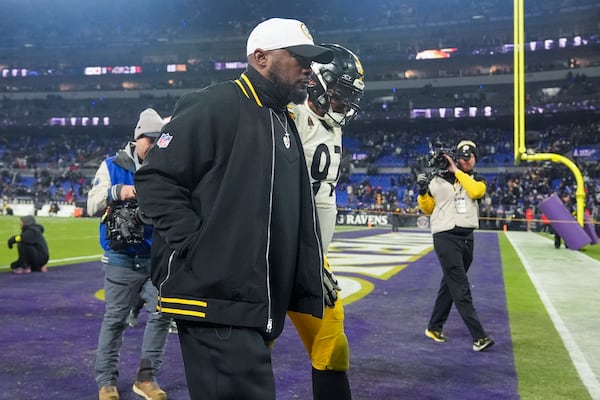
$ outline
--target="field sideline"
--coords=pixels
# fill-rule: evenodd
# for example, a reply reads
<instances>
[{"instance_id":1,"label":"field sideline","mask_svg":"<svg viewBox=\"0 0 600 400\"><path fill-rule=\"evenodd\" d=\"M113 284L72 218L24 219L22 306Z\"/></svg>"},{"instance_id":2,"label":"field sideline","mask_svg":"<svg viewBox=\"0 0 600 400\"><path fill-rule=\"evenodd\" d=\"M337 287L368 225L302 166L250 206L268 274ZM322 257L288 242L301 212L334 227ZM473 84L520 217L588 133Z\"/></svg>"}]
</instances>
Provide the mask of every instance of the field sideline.
<instances>
[{"instance_id":1,"label":"field sideline","mask_svg":"<svg viewBox=\"0 0 600 400\"><path fill-rule=\"evenodd\" d=\"M598 330L597 318L590 318L587 314L579 316L582 307L597 312L600 302L586 287L578 288L578 282L568 260L583 257L584 264L587 256L600 261L600 249L594 245L576 253L565 249L555 250L549 235L520 232L497 232L498 238L512 343L512 347L518 383L518 393L521 399L600 399L598 383L600 368L593 360L586 360L583 354L591 350L586 342L597 349L596 342L585 335L588 330L592 336ZM101 252L97 240L98 219L92 218L74 219L39 217L38 222L44 225L51 253L50 272L56 266L99 260ZM347 275L352 276L354 265L343 266L344 254L344 244L334 240L331 257L334 268L341 276ZM553 299L553 282L548 280L549 272L555 272L558 267L563 268L563 282L574 299ZM18 217L2 216L0 220L0 237L5 239L18 232ZM10 262L16 258L16 250L10 250L4 245L0 255L0 272L8 271ZM524 251L527 241L532 248L535 241L545 249L535 262ZM392 235L390 230L372 228L391 242L402 237L404 231ZM347 232L364 232L368 228L337 227L336 238ZM588 317L590 321L578 331L576 317ZM476 305L486 296L475 287ZM427 231L416 231L426 242L430 237ZM431 251L431 245L420 243L425 249L420 256ZM581 305L573 306L568 302L578 302L577 297L586 299ZM347 304L353 303L349 293L344 293ZM544 270L539 268L551 266L559 262L553 270ZM593 273L599 269L595 263L589 267ZM358 367L352 371L356 374L360 372ZM372 255L377 258L383 253ZM600 351L596 351L600 361ZM535 267L539 263L543 267Z\"/></svg>"},{"instance_id":2,"label":"field sideline","mask_svg":"<svg viewBox=\"0 0 600 400\"><path fill-rule=\"evenodd\" d=\"M48 217L36 217L36 221L44 226L46 239L50 250L50 261L47 266L64 265L95 260L99 260L102 252L98 242L98 218L70 218ZM6 240L13 235L19 233L19 216L0 216L0 239ZM17 258L16 248L9 250L5 244L0 247L0 271L8 271L11 262Z\"/></svg>"}]
</instances>

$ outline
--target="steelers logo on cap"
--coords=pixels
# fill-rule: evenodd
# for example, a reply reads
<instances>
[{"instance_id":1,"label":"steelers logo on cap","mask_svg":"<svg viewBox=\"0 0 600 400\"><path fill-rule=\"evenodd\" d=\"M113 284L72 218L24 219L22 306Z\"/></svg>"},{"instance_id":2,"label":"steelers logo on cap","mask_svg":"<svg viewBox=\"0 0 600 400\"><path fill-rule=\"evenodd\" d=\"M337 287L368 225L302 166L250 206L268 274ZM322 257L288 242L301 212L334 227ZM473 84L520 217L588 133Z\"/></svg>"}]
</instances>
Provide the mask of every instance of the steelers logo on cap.
<instances>
[{"instance_id":1,"label":"steelers logo on cap","mask_svg":"<svg viewBox=\"0 0 600 400\"><path fill-rule=\"evenodd\" d=\"M313 38L309 31L307 27L304 23L303 24L302 22L300 27L305 36L311 40L312 42L313 40Z\"/></svg>"}]
</instances>

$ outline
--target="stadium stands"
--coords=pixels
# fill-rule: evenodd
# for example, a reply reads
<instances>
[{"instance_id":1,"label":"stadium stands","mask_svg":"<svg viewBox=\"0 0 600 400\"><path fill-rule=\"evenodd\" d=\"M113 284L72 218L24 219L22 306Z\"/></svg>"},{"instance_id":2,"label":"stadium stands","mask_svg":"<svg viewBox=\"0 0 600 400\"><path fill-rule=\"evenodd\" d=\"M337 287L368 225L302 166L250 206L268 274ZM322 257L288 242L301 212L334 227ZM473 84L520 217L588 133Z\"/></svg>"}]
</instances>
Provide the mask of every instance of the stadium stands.
<instances>
[{"instance_id":1,"label":"stadium stands","mask_svg":"<svg viewBox=\"0 0 600 400\"><path fill-rule=\"evenodd\" d=\"M437 140L450 146L463 136L473 137L481 148L479 167L493 179L503 171L528 172L544 165L514 166L512 142L512 9L506 2L404 1L400 4L379 0L349 6L340 0L316 4L309 10L299 5L275 5L265 0L254 1L251 10L227 0L207 7L204 1L168 3L151 0L130 0L116 14L100 4L58 4L41 12L34 2L6 1L15 15L0 27L0 146L1 196L46 202L52 199L84 201L93 172L102 158L130 137L131 125L140 109L151 106L168 116L181 94L239 74L244 67L244 35L266 14L294 15L308 24L317 40L349 44L364 60L367 86L361 113L345 132L343 165L338 196L341 207L351 204L346 188L369 185L375 192L381 187L381 205L371 196L359 206L371 208L411 207L414 202L414 174L426 167L429 144ZM597 21L600 5L595 0L552 0L526 2L527 48L527 119L531 149L563 153L580 163L588 179L588 197L595 193L597 140L600 73L600 42ZM565 178L565 171L555 167L548 178L555 182ZM131 26L126 15L137 15L137 24ZM445 57L440 59L423 59L430 55ZM508 191L504 180L499 190ZM552 190L567 190L555 184ZM18 24L25 20L39 23Z\"/></svg>"}]
</instances>

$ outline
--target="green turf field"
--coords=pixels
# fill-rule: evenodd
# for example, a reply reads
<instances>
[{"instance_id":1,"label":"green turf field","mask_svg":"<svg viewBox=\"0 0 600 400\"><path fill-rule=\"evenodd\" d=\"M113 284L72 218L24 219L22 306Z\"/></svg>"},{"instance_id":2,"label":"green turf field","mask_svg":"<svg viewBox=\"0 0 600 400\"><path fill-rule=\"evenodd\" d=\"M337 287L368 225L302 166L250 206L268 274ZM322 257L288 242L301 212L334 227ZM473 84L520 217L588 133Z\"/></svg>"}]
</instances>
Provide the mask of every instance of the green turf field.
<instances>
[{"instance_id":1,"label":"green turf field","mask_svg":"<svg viewBox=\"0 0 600 400\"><path fill-rule=\"evenodd\" d=\"M533 400L558 399L590 399L589 393L581 381L565 347L517 254L504 234L499 237L511 331L511 335L513 339L513 350L519 385L519 393L522 399ZM597 246L592 246L594 254L598 255ZM549 247L553 245L550 241Z\"/></svg>"},{"instance_id":2,"label":"green turf field","mask_svg":"<svg viewBox=\"0 0 600 400\"><path fill-rule=\"evenodd\" d=\"M47 217L37 217L36 221L45 227L45 235L50 251L50 261L47 266L62 265L99 259L102 251L98 241L98 228L99 220L95 218L69 218ZM8 249L6 242L8 238L20 232L19 217L15 216L0 216L0 238L5 243L0 246L0 271L7 270L9 264L17 258L17 251L14 246L12 250Z\"/></svg>"},{"instance_id":3,"label":"green turf field","mask_svg":"<svg viewBox=\"0 0 600 400\"><path fill-rule=\"evenodd\" d=\"M579 251L581 251L586 255L600 261L600 244L596 244L598 245L588 245L584 247ZM550 234L546 233L540 233L540 236L541 235L548 238L548 239L553 240L554 236ZM563 245L564 247L564 242Z\"/></svg>"},{"instance_id":4,"label":"green turf field","mask_svg":"<svg viewBox=\"0 0 600 400\"><path fill-rule=\"evenodd\" d=\"M49 267L99 259L102 251L98 241L98 228L99 222L98 218L68 218L46 217L36 217L36 221L45 227L45 236L49 246L50 258ZM0 240L7 241L9 237L20 232L19 217L15 216L0 216ZM9 250L6 243L0 247L0 271L6 271L11 262L17 258L16 248ZM341 231L366 229L363 227L338 227Z\"/></svg>"}]
</instances>

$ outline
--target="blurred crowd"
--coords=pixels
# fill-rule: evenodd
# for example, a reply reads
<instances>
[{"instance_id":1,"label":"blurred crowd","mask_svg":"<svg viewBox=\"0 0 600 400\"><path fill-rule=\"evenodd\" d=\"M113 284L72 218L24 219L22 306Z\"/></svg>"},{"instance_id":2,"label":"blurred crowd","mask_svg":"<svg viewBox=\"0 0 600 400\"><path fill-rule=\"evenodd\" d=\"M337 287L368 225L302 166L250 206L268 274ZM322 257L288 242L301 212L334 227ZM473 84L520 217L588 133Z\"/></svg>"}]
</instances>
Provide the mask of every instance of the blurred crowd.
<instances>
[{"instance_id":1,"label":"blurred crowd","mask_svg":"<svg viewBox=\"0 0 600 400\"><path fill-rule=\"evenodd\" d=\"M429 145L434 143L449 148L465 137L473 138L478 144L479 156L478 168L488 181L487 197L481 202L482 214L491 218L522 213L528 208L536 210L540 202L553 193L574 195L576 186L571 172L562 164L542 163L528 164L519 168L513 165L512 132L498 127L479 127L457 128L439 127L419 128L398 124L395 129L370 123L370 128L357 132L358 122L346 133L340 181L338 188L338 204L340 208L363 209L384 212L398 209L405 213L418 213L416 202L416 177L419 173L431 171ZM0 173L1 177L0 196L10 199L30 199L40 204L56 201L70 203L85 200L97 165L116 148L122 147L130 138L130 132L98 128L92 132L85 129L68 132L53 130L37 135L8 134L0 136ZM544 128L527 132L527 147L530 152L550 152L564 155L575 161L584 175L587 206L595 217L600 204L600 165L596 158L573 157L573 149L583 146L597 146L597 136L600 131L600 122L559 124L554 121ZM365 159L357 160L352 156L358 153L368 155ZM496 153L502 153L506 160L497 161ZM385 167L379 161L386 160Z\"/></svg>"},{"instance_id":2,"label":"blurred crowd","mask_svg":"<svg viewBox=\"0 0 600 400\"><path fill-rule=\"evenodd\" d=\"M387 120L396 121L415 118L415 110L439 110L442 106L447 109L447 118L453 117L455 108L462 108L467 116L470 107L477 107L478 117L483 115L485 107L489 107L489 117L509 116L513 114L512 85L488 85L456 87L432 87L427 85L421 88L396 90L384 94L367 92L361 104L362 109L355 120L367 122ZM93 117L107 117L111 126L128 126L144 107L151 106L166 115L170 114L178 98L169 94L162 96L149 94L132 97L113 98L100 95L96 98L86 99L68 99L56 93L38 98L13 99L6 96L0 98L0 127L24 127L49 125L54 117L64 118L66 126L70 125L69 118ZM600 109L600 78L589 78L584 74L567 71L562 79L551 82L529 84L526 88L526 112L531 115L545 115L566 112L593 112Z\"/></svg>"},{"instance_id":3,"label":"blurred crowd","mask_svg":"<svg viewBox=\"0 0 600 400\"><path fill-rule=\"evenodd\" d=\"M40 205L54 201L58 201L71 204L77 201L86 201L94 170L107 155L111 155L116 143L124 144L131 135L120 132L113 132L109 129L93 132L47 131L46 133L26 134L19 132L7 132L0 136L0 196L6 199L25 199L32 200Z\"/></svg>"}]
</instances>

